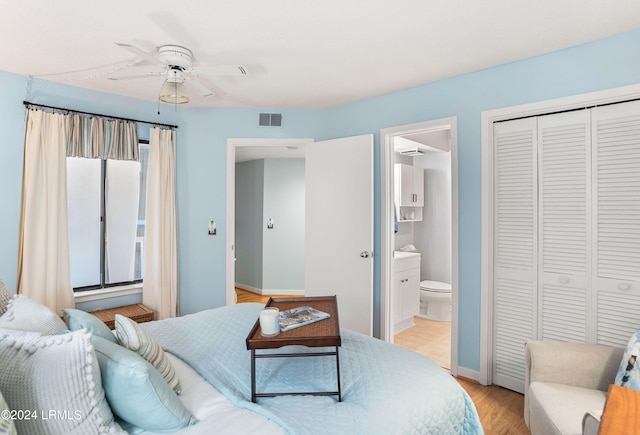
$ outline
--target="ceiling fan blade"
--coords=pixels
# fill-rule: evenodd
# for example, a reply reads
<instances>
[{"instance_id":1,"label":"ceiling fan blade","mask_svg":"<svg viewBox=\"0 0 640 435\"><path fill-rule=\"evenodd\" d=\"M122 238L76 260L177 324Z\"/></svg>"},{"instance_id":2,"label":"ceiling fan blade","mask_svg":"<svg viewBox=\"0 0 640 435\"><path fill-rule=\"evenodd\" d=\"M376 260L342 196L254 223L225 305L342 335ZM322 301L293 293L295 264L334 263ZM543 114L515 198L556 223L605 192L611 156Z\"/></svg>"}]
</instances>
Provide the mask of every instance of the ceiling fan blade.
<instances>
[{"instance_id":1,"label":"ceiling fan blade","mask_svg":"<svg viewBox=\"0 0 640 435\"><path fill-rule=\"evenodd\" d=\"M211 85L207 83L204 79L195 75L189 73L185 73L185 76L193 86L195 88L196 88L203 97L211 97L216 95L216 92L213 90Z\"/></svg>"},{"instance_id":2,"label":"ceiling fan blade","mask_svg":"<svg viewBox=\"0 0 640 435\"><path fill-rule=\"evenodd\" d=\"M147 78L157 76L163 76L167 73L165 71L162 71L158 72L149 72L140 74L136 74L119 76L112 76L107 78L110 80L115 80L113 81L122 80L127 80L136 79Z\"/></svg>"},{"instance_id":3,"label":"ceiling fan blade","mask_svg":"<svg viewBox=\"0 0 640 435\"><path fill-rule=\"evenodd\" d=\"M225 75L235 76L240 75L248 75L248 69L243 65L236 64L234 65L201 65L197 67L197 71L198 70L206 71L207 74L218 75L222 76Z\"/></svg>"},{"instance_id":4,"label":"ceiling fan blade","mask_svg":"<svg viewBox=\"0 0 640 435\"><path fill-rule=\"evenodd\" d=\"M156 26L164 31L169 37L173 39L173 43L195 49L198 47L199 41L192 36L188 27L184 25L182 21L173 13L165 11L147 13L149 18Z\"/></svg>"},{"instance_id":5,"label":"ceiling fan blade","mask_svg":"<svg viewBox=\"0 0 640 435\"><path fill-rule=\"evenodd\" d=\"M116 42L116 46L117 45L132 53L141 58L155 65L162 67L167 67L164 63L160 61L151 54L133 45L124 43L120 43Z\"/></svg>"}]
</instances>

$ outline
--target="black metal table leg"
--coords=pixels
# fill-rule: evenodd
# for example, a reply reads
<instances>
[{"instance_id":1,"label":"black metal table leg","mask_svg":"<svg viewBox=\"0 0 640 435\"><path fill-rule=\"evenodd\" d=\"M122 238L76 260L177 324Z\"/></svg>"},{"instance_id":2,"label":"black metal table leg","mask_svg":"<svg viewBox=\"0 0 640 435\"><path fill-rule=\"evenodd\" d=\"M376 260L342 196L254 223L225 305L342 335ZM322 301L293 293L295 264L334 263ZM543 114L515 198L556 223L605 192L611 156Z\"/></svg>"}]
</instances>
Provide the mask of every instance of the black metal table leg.
<instances>
[{"instance_id":1,"label":"black metal table leg","mask_svg":"<svg viewBox=\"0 0 640 435\"><path fill-rule=\"evenodd\" d=\"M251 349L251 377L252 399L251 397L252 402L256 403L256 373L255 375L256 356L255 349Z\"/></svg>"},{"instance_id":2,"label":"black metal table leg","mask_svg":"<svg viewBox=\"0 0 640 435\"><path fill-rule=\"evenodd\" d=\"M338 394L338 401L341 402L341 387L340 374L339 359L338 350L338 346L336 346L336 353L335 351L336 357L336 364L337 374Z\"/></svg>"}]
</instances>

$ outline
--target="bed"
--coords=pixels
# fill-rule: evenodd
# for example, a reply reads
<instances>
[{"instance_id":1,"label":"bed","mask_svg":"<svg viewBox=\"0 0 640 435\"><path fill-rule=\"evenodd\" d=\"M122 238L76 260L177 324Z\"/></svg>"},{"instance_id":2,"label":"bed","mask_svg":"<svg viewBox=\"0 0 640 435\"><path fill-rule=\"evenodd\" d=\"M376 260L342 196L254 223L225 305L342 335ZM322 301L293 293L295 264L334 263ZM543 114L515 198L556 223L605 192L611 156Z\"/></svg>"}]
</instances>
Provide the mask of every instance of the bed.
<instances>
[{"instance_id":1,"label":"bed","mask_svg":"<svg viewBox=\"0 0 640 435\"><path fill-rule=\"evenodd\" d=\"M109 433L150 434L171 432L182 435L212 434L379 434L483 434L475 407L469 396L449 374L430 360L403 348L347 330L341 330L340 367L342 402L331 396L284 396L261 398L255 403L251 402L250 355L244 340L263 306L259 304L242 304L205 311L180 317L136 325L132 340L147 337L162 349L173 379L179 380L180 394L176 394L164 376L166 367L152 367L151 363L109 337L93 316L74 310L65 313L64 331L48 314L46 328L26 325L48 309L29 301L28 308L19 308L26 298L20 296L11 302L6 314L0 317L0 400L4 394L5 407L15 412L29 408L55 409L59 416L79 417L36 422L12 418L19 432L26 427L29 433L79 433ZM335 359L322 358L271 358L260 361L256 374L258 388L270 391L319 391L335 389ZM22 372L30 384L49 383L56 377L56 385L35 386L39 396L50 390L56 398L34 404L22 397L25 381L6 380L7 371ZM57 379L56 370L61 370L61 377L73 377L74 364L79 365L80 379ZM292 346L287 352L305 352L305 348ZM67 394L73 399L60 401ZM154 354L159 350L145 349Z\"/></svg>"}]
</instances>

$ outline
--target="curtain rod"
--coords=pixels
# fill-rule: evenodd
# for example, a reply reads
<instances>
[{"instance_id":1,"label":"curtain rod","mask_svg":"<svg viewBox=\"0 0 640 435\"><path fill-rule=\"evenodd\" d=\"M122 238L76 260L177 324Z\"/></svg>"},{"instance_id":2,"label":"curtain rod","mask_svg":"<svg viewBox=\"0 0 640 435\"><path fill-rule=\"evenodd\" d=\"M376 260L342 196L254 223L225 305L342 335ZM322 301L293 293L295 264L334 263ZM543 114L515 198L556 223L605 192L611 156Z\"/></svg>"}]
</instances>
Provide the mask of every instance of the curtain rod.
<instances>
[{"instance_id":1,"label":"curtain rod","mask_svg":"<svg viewBox=\"0 0 640 435\"><path fill-rule=\"evenodd\" d=\"M144 123L148 124L176 129L178 128L178 126L169 124L154 122L147 121L108 115L94 113L69 109L46 105L28 102L29 101L23 101L23 106L31 106L45 108L73 113L89 115L121 120L128 121Z\"/></svg>"}]
</instances>

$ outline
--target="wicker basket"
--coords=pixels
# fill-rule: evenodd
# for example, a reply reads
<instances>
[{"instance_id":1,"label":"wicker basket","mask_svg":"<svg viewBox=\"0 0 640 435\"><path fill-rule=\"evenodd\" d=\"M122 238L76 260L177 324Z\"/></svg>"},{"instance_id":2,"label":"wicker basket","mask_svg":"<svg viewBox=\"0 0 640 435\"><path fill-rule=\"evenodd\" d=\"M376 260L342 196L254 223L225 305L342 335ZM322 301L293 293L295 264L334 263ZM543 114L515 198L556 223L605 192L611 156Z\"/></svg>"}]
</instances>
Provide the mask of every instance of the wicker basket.
<instances>
[{"instance_id":1,"label":"wicker basket","mask_svg":"<svg viewBox=\"0 0 640 435\"><path fill-rule=\"evenodd\" d=\"M125 306L90 312L95 316L101 320L111 329L115 329L115 315L118 314L122 315L131 319L138 323L153 321L155 318L155 312L141 304L134 304Z\"/></svg>"}]
</instances>

